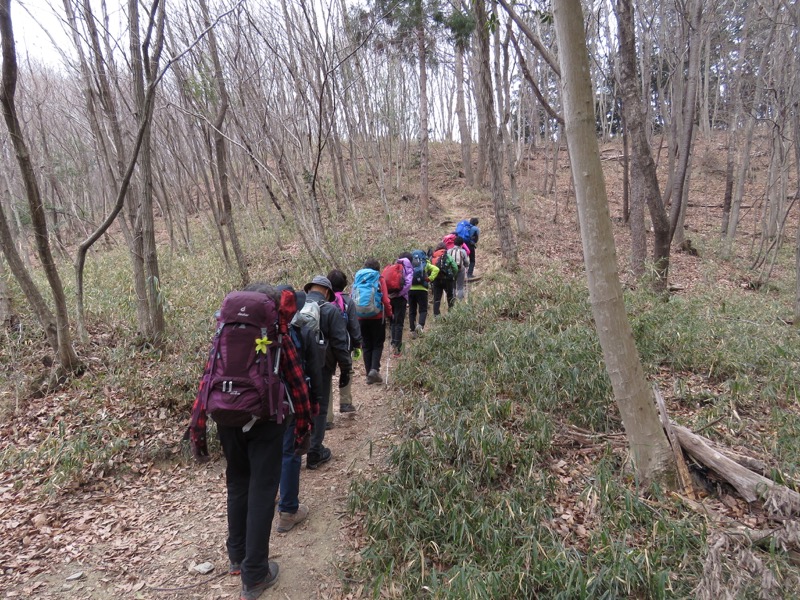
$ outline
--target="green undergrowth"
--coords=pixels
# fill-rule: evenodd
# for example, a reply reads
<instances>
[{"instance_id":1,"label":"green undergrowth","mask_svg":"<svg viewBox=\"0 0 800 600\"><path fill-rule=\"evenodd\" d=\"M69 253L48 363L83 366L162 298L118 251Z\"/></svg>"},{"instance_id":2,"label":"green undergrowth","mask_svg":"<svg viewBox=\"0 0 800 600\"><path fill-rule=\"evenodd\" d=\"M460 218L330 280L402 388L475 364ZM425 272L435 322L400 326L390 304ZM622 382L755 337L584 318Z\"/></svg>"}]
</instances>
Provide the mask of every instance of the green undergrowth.
<instances>
[{"instance_id":1,"label":"green undergrowth","mask_svg":"<svg viewBox=\"0 0 800 600\"><path fill-rule=\"evenodd\" d=\"M358 561L344 566L349 579L366 584L376 596L456 598L691 598L702 577L706 537L705 522L657 490L642 494L619 454L608 448L599 462L577 464L559 441L559 431L567 423L597 432L622 430L604 368L585 287L550 273L513 288L500 277L484 292L429 325L420 340L410 343L395 371L400 439L390 455L388 472L376 480L359 480L350 488L350 510L364 515L365 546ZM742 406L770 406L772 418L761 412L766 427L777 428L784 440L797 431L800 421L786 417L795 411L800 355L796 332L774 317L785 309L756 294L739 300L718 298L713 290L694 299L672 298L669 302L643 291L631 292L626 299L645 370L661 387L682 379L703 381L708 390L707 405L697 405L700 423L710 420L716 406L734 401ZM763 558L779 581L786 562L772 554ZM796 440L784 446L781 457L792 461L800 448ZM560 528L563 512L572 514L567 534ZM550 467L563 460L568 478ZM693 402L667 392L671 402Z\"/></svg>"}]
</instances>

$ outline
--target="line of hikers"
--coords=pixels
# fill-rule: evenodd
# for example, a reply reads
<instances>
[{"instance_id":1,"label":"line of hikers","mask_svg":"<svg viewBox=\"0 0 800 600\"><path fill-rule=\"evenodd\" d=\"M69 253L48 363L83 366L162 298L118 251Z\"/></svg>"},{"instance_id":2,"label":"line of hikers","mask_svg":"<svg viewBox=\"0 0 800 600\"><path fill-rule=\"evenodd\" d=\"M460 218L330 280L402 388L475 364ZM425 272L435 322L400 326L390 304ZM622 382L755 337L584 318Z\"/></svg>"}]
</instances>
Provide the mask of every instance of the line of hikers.
<instances>
[{"instance_id":1,"label":"line of hikers","mask_svg":"<svg viewBox=\"0 0 800 600\"><path fill-rule=\"evenodd\" d=\"M355 275L350 295L345 292L348 277L338 268L314 277L299 291L288 285L253 284L226 296L217 315L217 327L195 402L187 435L193 454L199 461L207 461L206 416L215 420L226 463L229 574L242 576L241 600L255 600L278 580L278 563L269 560L270 531L278 498L277 532L285 533L307 518L310 508L299 501L302 456L306 454L306 469L315 470L332 459L332 451L323 444L327 427L333 423L333 374L339 369L340 413L354 412L351 388L354 361L364 360L366 384L382 384L381 359L389 322L393 355L400 356L407 307L411 336L416 337L425 329L429 288L433 290L433 316L439 316L442 296L446 295L449 308L466 294L466 282L474 276L476 246L479 239L478 218L463 221L432 250L405 252L382 270L379 261L370 257Z\"/></svg>"}]
</instances>

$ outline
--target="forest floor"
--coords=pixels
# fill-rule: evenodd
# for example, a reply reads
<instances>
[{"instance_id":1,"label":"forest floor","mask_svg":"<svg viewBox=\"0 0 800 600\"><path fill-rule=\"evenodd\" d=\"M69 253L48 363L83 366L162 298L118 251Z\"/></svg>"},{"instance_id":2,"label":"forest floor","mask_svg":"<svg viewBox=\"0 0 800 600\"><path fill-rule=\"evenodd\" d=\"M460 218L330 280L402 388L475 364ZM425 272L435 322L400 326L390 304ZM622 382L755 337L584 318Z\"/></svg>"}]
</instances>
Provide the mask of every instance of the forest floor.
<instances>
[{"instance_id":1,"label":"forest floor","mask_svg":"<svg viewBox=\"0 0 800 600\"><path fill-rule=\"evenodd\" d=\"M202 465L173 456L159 464L134 465L128 473L101 478L94 484L51 498L21 498L6 481L0 481L1 527L0 546L0 598L106 599L111 598L163 599L216 599L237 597L241 580L227 574L224 461L217 452L212 462ZM302 469L300 499L310 507L309 519L285 535L272 531L270 556L280 564L279 584L263 597L290 600L361 597L359 588L345 590L335 564L342 559L357 560L361 537L359 518L347 515L347 499L353 477L378 477L387 466L386 456L393 444L398 400L393 391L391 371L397 359L389 358L388 343L384 355L384 373L389 372L389 385L365 385L363 369L359 368L352 387L356 413L336 416L335 427L326 433L326 445L332 449L333 461L316 471ZM582 252L568 168L559 169L557 192L525 206L523 216L530 229L529 238L518 243L524 273L554 268L568 275L581 276ZM477 275L503 268L489 200L467 202L462 183L441 182L434 192L443 211L427 231L433 241L460 217L481 215L482 238L478 255ZM703 178L699 166L693 180L693 197L698 199L687 215L691 234L712 235L719 224L723 178L715 167ZM684 293L691 293L693 282L704 281L740 290L748 285L737 270L708 269L702 256L674 253L670 280ZM625 280L629 242L620 218L619 163L606 170L621 274ZM52 397L25 407L27 421L34 423L41 413L54 410L59 400ZM203 576L193 566L211 562L214 570ZM173 422L167 435L177 440L181 433ZM529 182L537 181L536 173L529 172ZM172 452L180 453L176 441ZM480 282L473 292L481 293Z\"/></svg>"}]
</instances>

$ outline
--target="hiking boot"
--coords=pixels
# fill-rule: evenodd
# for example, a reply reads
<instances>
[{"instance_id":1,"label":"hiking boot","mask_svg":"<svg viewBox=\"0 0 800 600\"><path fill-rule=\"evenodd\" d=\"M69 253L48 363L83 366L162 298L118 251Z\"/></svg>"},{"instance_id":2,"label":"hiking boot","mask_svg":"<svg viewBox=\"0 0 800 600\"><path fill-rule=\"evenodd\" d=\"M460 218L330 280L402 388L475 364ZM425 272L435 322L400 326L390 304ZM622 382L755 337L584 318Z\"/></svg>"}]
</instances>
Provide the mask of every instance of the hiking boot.
<instances>
[{"instance_id":1,"label":"hiking boot","mask_svg":"<svg viewBox=\"0 0 800 600\"><path fill-rule=\"evenodd\" d=\"M356 408L352 405L354 404L344 404L340 405L340 413L351 413L356 411Z\"/></svg>"},{"instance_id":2,"label":"hiking boot","mask_svg":"<svg viewBox=\"0 0 800 600\"><path fill-rule=\"evenodd\" d=\"M417 329L415 329L411 331L410 336L413 339L417 339L419 334L418 333Z\"/></svg>"},{"instance_id":3,"label":"hiking boot","mask_svg":"<svg viewBox=\"0 0 800 600\"><path fill-rule=\"evenodd\" d=\"M325 427L326 431L329 430L333 429L334 425L334 422L330 421L331 422L326 422L326 426Z\"/></svg>"},{"instance_id":4,"label":"hiking boot","mask_svg":"<svg viewBox=\"0 0 800 600\"><path fill-rule=\"evenodd\" d=\"M323 446L321 452L310 452L307 454L306 465L307 469L313 470L330 461L332 457L332 453L330 449Z\"/></svg>"},{"instance_id":5,"label":"hiking boot","mask_svg":"<svg viewBox=\"0 0 800 600\"><path fill-rule=\"evenodd\" d=\"M369 373L367 377L367 384L378 384L384 382L380 374L377 370L373 369Z\"/></svg>"},{"instance_id":6,"label":"hiking boot","mask_svg":"<svg viewBox=\"0 0 800 600\"><path fill-rule=\"evenodd\" d=\"M229 565L229 572L228 570L229 575L233 576L240 575L241 573L241 563L237 562L230 562Z\"/></svg>"},{"instance_id":7,"label":"hiking boot","mask_svg":"<svg viewBox=\"0 0 800 600\"><path fill-rule=\"evenodd\" d=\"M277 582L279 570L278 564L273 561L269 561L268 566L269 571L265 580L255 585L249 586L243 584L241 593L240 600L257 600L267 589L271 587Z\"/></svg>"},{"instance_id":8,"label":"hiking boot","mask_svg":"<svg viewBox=\"0 0 800 600\"><path fill-rule=\"evenodd\" d=\"M415 331L417 334L418 335L422 335L424 331L424 326L420 324L417 324Z\"/></svg>"},{"instance_id":9,"label":"hiking boot","mask_svg":"<svg viewBox=\"0 0 800 600\"><path fill-rule=\"evenodd\" d=\"M298 509L295 513L283 512L278 512L279 516L278 523L276 527L276 530L281 533L285 533L291 530L295 526L305 520L308 514L309 510L307 506L303 504L299 504Z\"/></svg>"}]
</instances>

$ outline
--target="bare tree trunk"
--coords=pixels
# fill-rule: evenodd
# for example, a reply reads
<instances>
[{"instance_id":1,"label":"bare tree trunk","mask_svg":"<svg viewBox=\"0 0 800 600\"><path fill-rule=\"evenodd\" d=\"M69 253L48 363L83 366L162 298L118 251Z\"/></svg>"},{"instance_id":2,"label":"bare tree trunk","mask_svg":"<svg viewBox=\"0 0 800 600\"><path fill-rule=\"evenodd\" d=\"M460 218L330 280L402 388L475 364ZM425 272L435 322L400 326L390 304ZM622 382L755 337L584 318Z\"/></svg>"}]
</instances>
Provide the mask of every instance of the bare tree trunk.
<instances>
[{"instance_id":1,"label":"bare tree trunk","mask_svg":"<svg viewBox=\"0 0 800 600\"><path fill-rule=\"evenodd\" d=\"M688 45L688 64L686 81L682 102L682 127L676 141L678 145L677 160L677 167L673 181L673 198L670 217L670 238L682 246L685 241L683 222L684 209L688 195L684 190L688 190L688 175L691 156L691 151L697 102L697 95L700 66L701 42L701 32L703 0L694 0L694 5L689 4L687 8L691 7L692 11L688 25L689 31L686 37Z\"/></svg>"},{"instance_id":2,"label":"bare tree trunk","mask_svg":"<svg viewBox=\"0 0 800 600\"><path fill-rule=\"evenodd\" d=\"M424 20L420 18L416 27L417 43L419 66L419 120L420 124L419 139L420 173L420 198L419 207L422 218L426 220L430 218L429 201L429 187L428 174L429 160L428 105L426 49Z\"/></svg>"},{"instance_id":3,"label":"bare tree trunk","mask_svg":"<svg viewBox=\"0 0 800 600\"><path fill-rule=\"evenodd\" d=\"M229 107L229 100L218 52L215 32L211 24L206 0L200 0L200 5L204 21L204 26L208 32L209 49L214 69L214 77L219 97L219 103L216 116L213 125L213 133L217 174L223 212L222 217L222 223L227 229L232 248L234 252L242 286L246 286L250 280L246 260L237 234L230 197L228 182L228 160L226 139L222 131L223 124Z\"/></svg>"},{"instance_id":4,"label":"bare tree trunk","mask_svg":"<svg viewBox=\"0 0 800 600\"><path fill-rule=\"evenodd\" d=\"M625 126L631 143L630 161L631 173L631 208L633 212L637 203L643 206L647 204L653 225L654 237L653 258L655 273L654 287L658 290L666 289L669 269L670 249L669 221L660 193L655 164L647 138L636 70L636 55L633 22L633 8L631 0L618 0L615 7L618 25L620 90L623 100L623 110Z\"/></svg>"},{"instance_id":5,"label":"bare tree trunk","mask_svg":"<svg viewBox=\"0 0 800 600\"><path fill-rule=\"evenodd\" d=\"M63 286L49 244L45 213L36 176L30 155L17 114L14 99L17 81L17 61L14 36L10 10L10 0L0 0L0 36L2 36L2 92L0 96L4 118L13 144L25 186L39 259L45 272L53 297L55 308L57 344L55 348L60 366L65 372L70 373L81 370L82 366L72 346L68 313Z\"/></svg>"},{"instance_id":6,"label":"bare tree trunk","mask_svg":"<svg viewBox=\"0 0 800 600\"><path fill-rule=\"evenodd\" d=\"M467 185L474 186L474 180L471 155L472 141L471 135L467 121L464 91L464 72L463 68L464 56L464 51L461 45L457 43L455 51L455 75L456 97L456 110L458 121L462 162L462 167Z\"/></svg>"},{"instance_id":7,"label":"bare tree trunk","mask_svg":"<svg viewBox=\"0 0 800 600\"><path fill-rule=\"evenodd\" d=\"M646 380L625 310L622 288L618 277L615 247L595 129L594 107L591 86L585 74L589 72L588 55L585 43L582 9L579 0L557 0L553 3L555 25L562 76L562 95L568 145L571 160L592 310L607 369L633 455L637 473L644 484L657 481L676 487L676 466L654 402L653 393Z\"/></svg>"},{"instance_id":8,"label":"bare tree trunk","mask_svg":"<svg viewBox=\"0 0 800 600\"><path fill-rule=\"evenodd\" d=\"M7 273L4 260L0 257L0 327L7 329L11 327L18 319L14 311L12 299L7 279Z\"/></svg>"},{"instance_id":9,"label":"bare tree trunk","mask_svg":"<svg viewBox=\"0 0 800 600\"><path fill-rule=\"evenodd\" d=\"M507 270L514 271L518 266L517 249L506 206L503 186L501 165L492 89L488 21L485 0L476 0L475 7L477 26L479 65L478 97L483 107L482 111L486 120L486 151L491 182L491 189L501 253L504 259Z\"/></svg>"}]
</instances>

